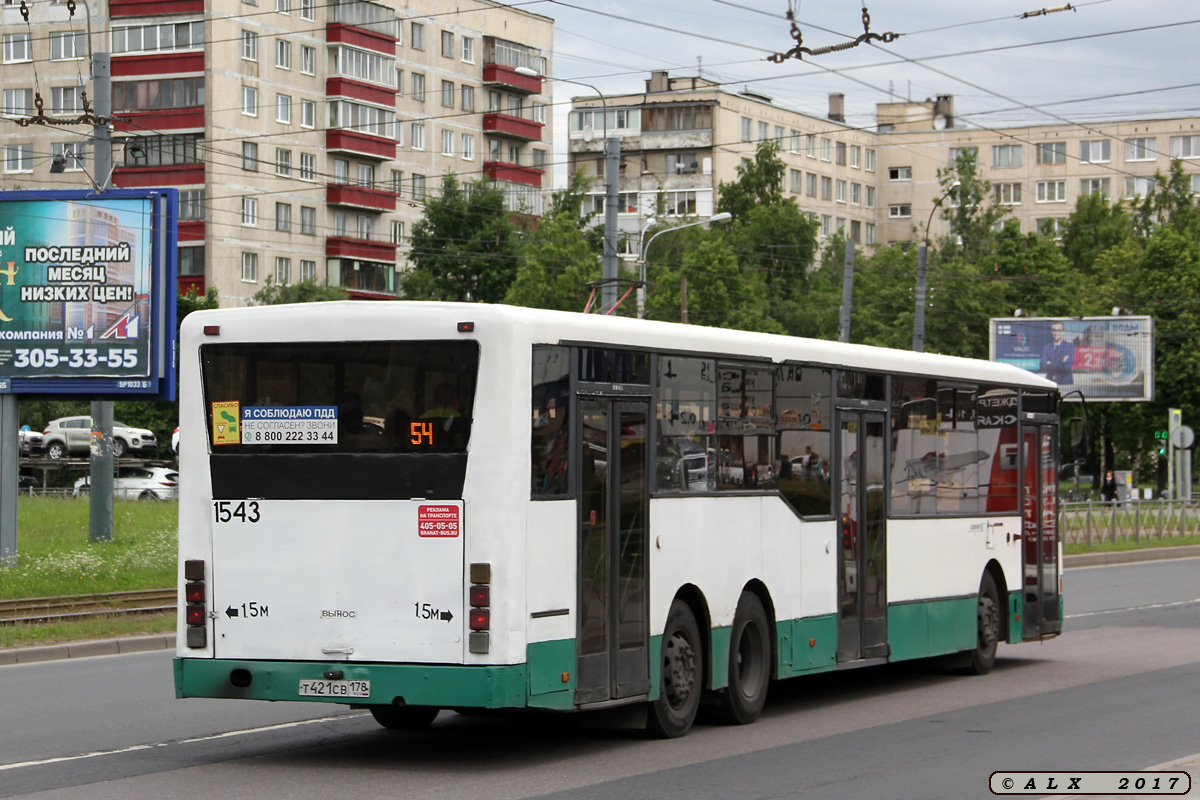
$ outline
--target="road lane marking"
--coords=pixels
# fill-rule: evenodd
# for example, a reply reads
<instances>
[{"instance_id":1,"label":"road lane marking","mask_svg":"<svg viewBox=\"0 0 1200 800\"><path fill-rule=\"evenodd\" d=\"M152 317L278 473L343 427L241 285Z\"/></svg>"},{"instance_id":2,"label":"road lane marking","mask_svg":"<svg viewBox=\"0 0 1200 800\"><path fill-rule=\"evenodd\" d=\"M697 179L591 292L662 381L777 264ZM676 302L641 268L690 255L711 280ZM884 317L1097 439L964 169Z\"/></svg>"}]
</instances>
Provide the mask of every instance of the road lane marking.
<instances>
[{"instance_id":1,"label":"road lane marking","mask_svg":"<svg viewBox=\"0 0 1200 800\"><path fill-rule=\"evenodd\" d=\"M1176 607L1200 603L1200 598L1196 599L1129 607L1088 612L1066 615L1064 619L1071 619L1110 614L1153 609Z\"/></svg>"},{"instance_id":2,"label":"road lane marking","mask_svg":"<svg viewBox=\"0 0 1200 800\"><path fill-rule=\"evenodd\" d=\"M69 762L105 756L116 755L179 744L197 743L231 737L289 729L327 721L364 716L366 712L359 712L312 719L219 733L172 741L135 745L117 749L96 751L68 756L64 756L0 765L0 772L21 768Z\"/></svg>"}]
</instances>

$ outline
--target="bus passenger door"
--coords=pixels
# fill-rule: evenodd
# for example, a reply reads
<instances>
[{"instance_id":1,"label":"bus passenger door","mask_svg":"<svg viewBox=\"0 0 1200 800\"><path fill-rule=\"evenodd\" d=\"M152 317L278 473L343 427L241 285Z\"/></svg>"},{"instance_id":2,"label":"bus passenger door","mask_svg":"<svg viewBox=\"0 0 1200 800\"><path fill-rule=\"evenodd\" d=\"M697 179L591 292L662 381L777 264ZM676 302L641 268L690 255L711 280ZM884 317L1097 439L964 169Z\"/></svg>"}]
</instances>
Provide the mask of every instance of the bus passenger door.
<instances>
[{"instance_id":1,"label":"bus passenger door","mask_svg":"<svg viewBox=\"0 0 1200 800\"><path fill-rule=\"evenodd\" d=\"M884 657L888 654L885 545L886 541L885 418L882 413L840 410L840 466L838 592L838 614L839 632L837 660L843 662Z\"/></svg>"},{"instance_id":2,"label":"bus passenger door","mask_svg":"<svg viewBox=\"0 0 1200 800\"><path fill-rule=\"evenodd\" d=\"M1058 523L1057 429L1051 425L1027 425L1023 427L1024 468L1023 527L1023 639L1035 639L1061 632L1060 606L1058 587Z\"/></svg>"},{"instance_id":3,"label":"bus passenger door","mask_svg":"<svg viewBox=\"0 0 1200 800\"><path fill-rule=\"evenodd\" d=\"M648 585L647 554L648 533L647 430L649 404L646 399L588 398L579 400L579 455L578 590L578 659L576 703L583 704L645 694L649 688Z\"/></svg>"}]
</instances>

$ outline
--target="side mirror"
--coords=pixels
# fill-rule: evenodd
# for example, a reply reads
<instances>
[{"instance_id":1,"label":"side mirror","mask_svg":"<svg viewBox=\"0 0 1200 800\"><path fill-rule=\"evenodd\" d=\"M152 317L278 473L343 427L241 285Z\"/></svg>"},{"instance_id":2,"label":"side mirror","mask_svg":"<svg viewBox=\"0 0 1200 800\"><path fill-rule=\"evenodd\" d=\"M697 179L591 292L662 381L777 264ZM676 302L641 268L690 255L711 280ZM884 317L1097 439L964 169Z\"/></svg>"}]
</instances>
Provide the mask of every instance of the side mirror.
<instances>
[{"instance_id":1,"label":"side mirror","mask_svg":"<svg viewBox=\"0 0 1200 800\"><path fill-rule=\"evenodd\" d=\"M1086 418L1076 417L1066 421L1066 432L1069 444L1064 455L1069 457L1070 462L1078 464L1086 460L1089 452L1088 427ZM1064 457L1064 461L1069 460Z\"/></svg>"}]
</instances>

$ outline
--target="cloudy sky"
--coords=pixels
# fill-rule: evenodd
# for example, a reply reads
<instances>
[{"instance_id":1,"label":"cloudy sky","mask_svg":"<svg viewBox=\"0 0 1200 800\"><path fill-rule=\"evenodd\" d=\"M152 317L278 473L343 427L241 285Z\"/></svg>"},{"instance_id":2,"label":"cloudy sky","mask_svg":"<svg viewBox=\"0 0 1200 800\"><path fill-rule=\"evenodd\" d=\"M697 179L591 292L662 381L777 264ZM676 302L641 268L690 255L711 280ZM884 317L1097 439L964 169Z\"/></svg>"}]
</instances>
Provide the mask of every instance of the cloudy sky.
<instances>
[{"instance_id":1,"label":"cloudy sky","mask_svg":"<svg viewBox=\"0 0 1200 800\"><path fill-rule=\"evenodd\" d=\"M993 127L1018 124L1089 122L1198 114L1200 92L1200 4L1190 0L1082 0L1071 10L1021 18L1023 14L1064 5L1004 0L981 3L958 0L870 0L870 32L900 34L894 41L859 45L853 49L773 63L766 57L795 47L786 14L793 9L805 48L817 49L863 35L862 0L663 0L604 2L581 0L515 1L514 5L555 19L554 76L585 81L610 94L640 91L651 70L669 70L673 76L697 74L728 84L731 91L747 89L771 97L776 104L824 117L830 92L845 93L847 124L871 127L877 102L953 94L958 126ZM591 93L582 86L555 84L557 145L565 145L565 99Z\"/></svg>"}]
</instances>

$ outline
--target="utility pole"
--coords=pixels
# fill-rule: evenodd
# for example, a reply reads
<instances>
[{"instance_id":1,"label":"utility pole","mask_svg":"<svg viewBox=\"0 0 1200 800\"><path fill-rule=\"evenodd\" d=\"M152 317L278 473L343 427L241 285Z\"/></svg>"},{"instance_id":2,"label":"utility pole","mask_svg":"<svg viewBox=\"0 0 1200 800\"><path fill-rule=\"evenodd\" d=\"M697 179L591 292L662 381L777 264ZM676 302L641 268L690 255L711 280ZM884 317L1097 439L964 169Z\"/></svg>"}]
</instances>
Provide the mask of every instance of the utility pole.
<instances>
[{"instance_id":1,"label":"utility pole","mask_svg":"<svg viewBox=\"0 0 1200 800\"><path fill-rule=\"evenodd\" d=\"M923 352L925 341L925 318L927 267L927 244L922 241L918 251L918 258L916 292L916 300L912 346L913 352Z\"/></svg>"},{"instance_id":2,"label":"utility pole","mask_svg":"<svg viewBox=\"0 0 1200 800\"><path fill-rule=\"evenodd\" d=\"M838 342L850 342L851 311L853 279L855 260L855 249L854 242L848 239L846 242L843 281L842 300L840 310L839 333Z\"/></svg>"},{"instance_id":3,"label":"utility pole","mask_svg":"<svg viewBox=\"0 0 1200 800\"><path fill-rule=\"evenodd\" d=\"M109 400L93 400L91 404L92 430L89 482L89 541L93 543L108 542L113 539L113 478L114 474L113 441L113 402ZM111 72L111 55L106 52L93 52L91 65L93 82L95 115L93 128L94 166L97 190L101 193L110 188L114 169L113 159L111 119L112 109Z\"/></svg>"},{"instance_id":4,"label":"utility pole","mask_svg":"<svg viewBox=\"0 0 1200 800\"><path fill-rule=\"evenodd\" d=\"M602 271L601 309L603 314L608 314L616 303L618 294L617 290L618 270L617 238L620 155L620 138L614 136L606 137L604 142L606 191L605 202L605 216ZM607 110L605 110L606 120L607 127Z\"/></svg>"}]
</instances>

